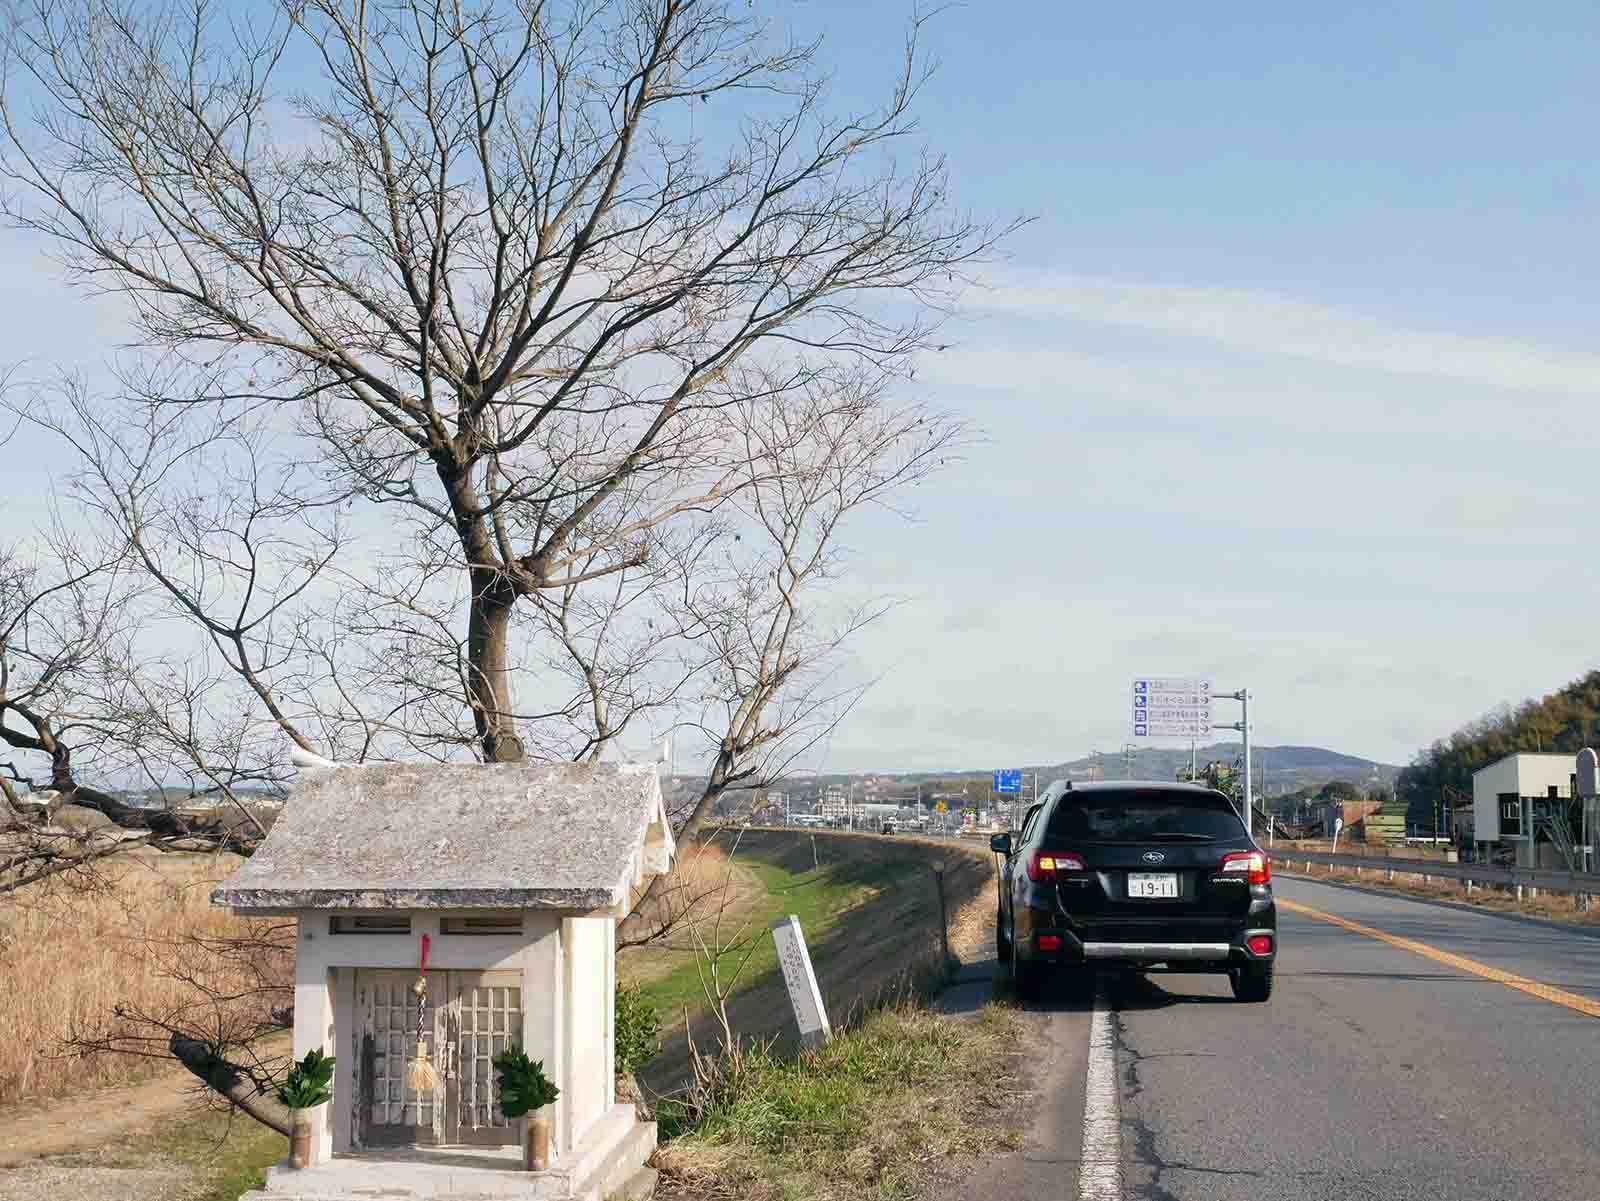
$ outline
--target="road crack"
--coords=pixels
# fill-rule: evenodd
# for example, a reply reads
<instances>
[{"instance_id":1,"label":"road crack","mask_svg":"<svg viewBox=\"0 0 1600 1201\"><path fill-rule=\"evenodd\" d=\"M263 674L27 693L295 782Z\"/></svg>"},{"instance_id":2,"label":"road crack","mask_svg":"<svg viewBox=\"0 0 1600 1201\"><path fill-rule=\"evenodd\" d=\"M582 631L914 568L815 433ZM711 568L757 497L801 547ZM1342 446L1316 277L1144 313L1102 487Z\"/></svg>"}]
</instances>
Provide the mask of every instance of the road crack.
<instances>
[{"instance_id":1,"label":"road crack","mask_svg":"<svg viewBox=\"0 0 1600 1201\"><path fill-rule=\"evenodd\" d=\"M1158 1146L1158 1132L1143 1119L1129 1117L1126 1104L1122 1111L1122 1125L1132 1136L1130 1157L1134 1163L1151 1170L1151 1180L1139 1186L1136 1195L1144 1201L1182 1201L1167 1186L1167 1178L1173 1173L1192 1173L1223 1177L1259 1178L1263 1174L1258 1170L1217 1168L1184 1161L1169 1161L1162 1156ZM1215 1057L1215 1053L1174 1051L1143 1053L1128 1041L1126 1025L1120 1012L1113 1014L1113 1032L1118 1055L1123 1065L1124 1101L1132 1102L1143 1094L1146 1087L1141 1075L1142 1064L1159 1059L1189 1057Z\"/></svg>"}]
</instances>

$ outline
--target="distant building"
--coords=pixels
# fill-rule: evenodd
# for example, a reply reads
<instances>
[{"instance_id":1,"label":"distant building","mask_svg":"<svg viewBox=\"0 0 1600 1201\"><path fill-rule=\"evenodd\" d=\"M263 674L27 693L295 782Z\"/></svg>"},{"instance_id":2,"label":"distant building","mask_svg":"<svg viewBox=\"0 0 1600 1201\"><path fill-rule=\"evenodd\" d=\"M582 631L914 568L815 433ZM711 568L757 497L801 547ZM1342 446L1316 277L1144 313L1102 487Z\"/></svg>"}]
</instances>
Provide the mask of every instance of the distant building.
<instances>
[{"instance_id":1,"label":"distant building","mask_svg":"<svg viewBox=\"0 0 1600 1201\"><path fill-rule=\"evenodd\" d=\"M914 821L921 815L914 807L904 806L896 802L881 802L879 803L866 803L857 807L858 815L871 822L892 821L903 823Z\"/></svg>"},{"instance_id":2,"label":"distant building","mask_svg":"<svg viewBox=\"0 0 1600 1201\"><path fill-rule=\"evenodd\" d=\"M1517 862L1523 866L1567 868L1566 855L1573 841L1582 837L1580 802L1573 801L1576 791L1576 754L1566 753L1522 753L1507 756L1478 770L1473 776L1473 838L1482 858L1494 847L1514 850Z\"/></svg>"}]
</instances>

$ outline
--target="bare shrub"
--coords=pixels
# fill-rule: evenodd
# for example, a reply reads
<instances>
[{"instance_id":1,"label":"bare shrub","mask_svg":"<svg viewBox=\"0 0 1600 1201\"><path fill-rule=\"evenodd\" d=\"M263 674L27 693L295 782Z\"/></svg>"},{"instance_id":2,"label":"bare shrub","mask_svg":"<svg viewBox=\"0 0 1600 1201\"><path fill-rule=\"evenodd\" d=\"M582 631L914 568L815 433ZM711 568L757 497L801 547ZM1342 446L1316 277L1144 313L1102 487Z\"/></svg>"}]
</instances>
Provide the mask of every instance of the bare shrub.
<instances>
[{"instance_id":1,"label":"bare shrub","mask_svg":"<svg viewBox=\"0 0 1600 1201\"><path fill-rule=\"evenodd\" d=\"M180 859L168 855L158 868L122 860L101 886L86 890L49 880L0 904L0 1012L0 1103L131 1082L171 1066L164 1041L152 1039L145 1015L204 1028L249 1024L264 1029L276 1023L272 1011L286 1001L291 980L288 957L262 952L265 922L238 918L209 904L209 888L238 862L232 857ZM241 940L255 948L248 956L211 953ZM105 1046L112 1054L84 1054L88 1045Z\"/></svg>"}]
</instances>

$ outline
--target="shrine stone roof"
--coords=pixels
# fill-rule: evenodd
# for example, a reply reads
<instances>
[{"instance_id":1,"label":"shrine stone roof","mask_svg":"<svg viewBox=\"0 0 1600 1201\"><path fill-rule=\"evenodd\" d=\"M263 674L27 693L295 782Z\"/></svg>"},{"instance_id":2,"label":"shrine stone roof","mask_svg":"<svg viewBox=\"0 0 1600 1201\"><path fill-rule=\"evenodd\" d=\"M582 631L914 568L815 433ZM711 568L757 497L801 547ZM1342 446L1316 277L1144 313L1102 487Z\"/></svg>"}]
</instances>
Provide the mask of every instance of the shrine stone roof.
<instances>
[{"instance_id":1,"label":"shrine stone roof","mask_svg":"<svg viewBox=\"0 0 1600 1201\"><path fill-rule=\"evenodd\" d=\"M674 847L656 771L651 765L603 763L457 764L386 763L302 769L279 816L259 849L211 895L213 902L244 912L282 912L303 909L549 909L586 912L620 906L649 875L668 871Z\"/></svg>"}]
</instances>

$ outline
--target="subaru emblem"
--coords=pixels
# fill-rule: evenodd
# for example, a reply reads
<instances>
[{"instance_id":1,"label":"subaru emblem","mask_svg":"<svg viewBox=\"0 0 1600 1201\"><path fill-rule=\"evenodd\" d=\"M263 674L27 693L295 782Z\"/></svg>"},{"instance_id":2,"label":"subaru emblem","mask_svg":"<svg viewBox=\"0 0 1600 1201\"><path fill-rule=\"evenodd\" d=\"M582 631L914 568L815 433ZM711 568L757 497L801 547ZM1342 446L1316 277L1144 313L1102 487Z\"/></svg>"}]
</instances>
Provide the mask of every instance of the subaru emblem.
<instances>
[{"instance_id":1,"label":"subaru emblem","mask_svg":"<svg viewBox=\"0 0 1600 1201\"><path fill-rule=\"evenodd\" d=\"M1165 857L1164 853L1159 851L1147 851L1142 855L1143 860L1148 863L1155 864L1163 862Z\"/></svg>"}]
</instances>

